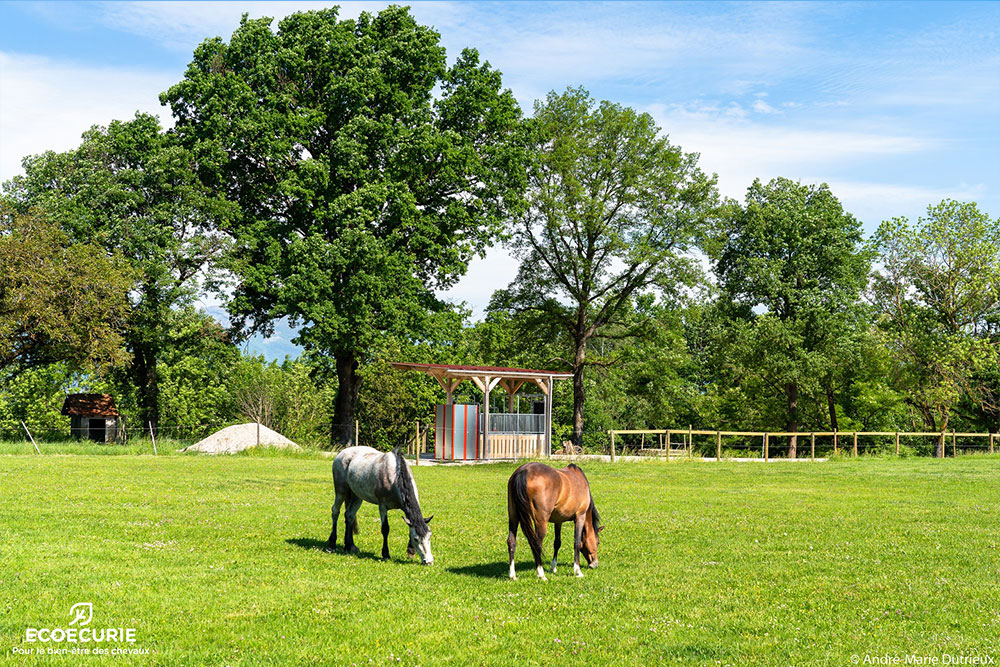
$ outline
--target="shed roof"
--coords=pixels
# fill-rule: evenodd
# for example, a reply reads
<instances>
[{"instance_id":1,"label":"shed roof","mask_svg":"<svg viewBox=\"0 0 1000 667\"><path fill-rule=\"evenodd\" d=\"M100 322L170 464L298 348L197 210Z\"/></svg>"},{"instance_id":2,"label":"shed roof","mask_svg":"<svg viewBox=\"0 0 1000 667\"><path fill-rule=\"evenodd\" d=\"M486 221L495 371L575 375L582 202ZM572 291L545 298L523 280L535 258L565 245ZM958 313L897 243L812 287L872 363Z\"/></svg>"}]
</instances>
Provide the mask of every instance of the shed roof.
<instances>
[{"instance_id":1,"label":"shed roof","mask_svg":"<svg viewBox=\"0 0 1000 667\"><path fill-rule=\"evenodd\" d=\"M555 371L493 366L478 366L401 362L390 362L393 367L402 370L414 370L423 371L432 374L439 374L449 376L469 376L490 375L505 378L547 378L560 379L573 377L571 373Z\"/></svg>"},{"instance_id":2,"label":"shed roof","mask_svg":"<svg viewBox=\"0 0 1000 667\"><path fill-rule=\"evenodd\" d=\"M112 397L106 394L72 394L67 396L60 414L72 416L101 417L115 417L119 416Z\"/></svg>"}]
</instances>

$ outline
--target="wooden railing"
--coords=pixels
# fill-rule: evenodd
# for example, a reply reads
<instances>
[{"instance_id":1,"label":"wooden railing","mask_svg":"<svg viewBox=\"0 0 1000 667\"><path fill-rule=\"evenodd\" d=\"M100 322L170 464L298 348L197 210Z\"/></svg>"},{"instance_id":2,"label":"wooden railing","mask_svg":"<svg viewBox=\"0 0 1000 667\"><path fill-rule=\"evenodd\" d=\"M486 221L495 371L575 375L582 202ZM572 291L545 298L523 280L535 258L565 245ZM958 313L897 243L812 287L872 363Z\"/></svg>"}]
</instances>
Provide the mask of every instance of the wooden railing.
<instances>
[{"instance_id":1,"label":"wooden railing","mask_svg":"<svg viewBox=\"0 0 1000 667\"><path fill-rule=\"evenodd\" d=\"M815 437L833 437L834 454L838 454L841 448L840 443L842 438L850 438L852 455L858 456L858 438L872 436L886 437L891 436L895 438L895 454L900 455L900 437L939 437L939 451L943 457L946 446L946 438L951 437L953 456L957 448L957 438L988 438L989 452L994 453L995 443L1000 437L998 433L972 433L951 431L927 432L881 431L877 432L857 431L797 432L779 431L775 432L704 430L697 430L690 427L686 429L613 430L608 432L611 440L611 461L617 460L616 436L625 435L643 435L643 450L646 436L667 436L666 450L669 456L672 443L670 439L672 435L683 435L683 449L689 458L693 456L693 435L715 436L716 444L717 460L722 460L722 437L761 437L761 454L765 461L770 460L770 438L775 437L797 437L801 439L808 437L810 441L810 458L815 459Z\"/></svg>"}]
</instances>

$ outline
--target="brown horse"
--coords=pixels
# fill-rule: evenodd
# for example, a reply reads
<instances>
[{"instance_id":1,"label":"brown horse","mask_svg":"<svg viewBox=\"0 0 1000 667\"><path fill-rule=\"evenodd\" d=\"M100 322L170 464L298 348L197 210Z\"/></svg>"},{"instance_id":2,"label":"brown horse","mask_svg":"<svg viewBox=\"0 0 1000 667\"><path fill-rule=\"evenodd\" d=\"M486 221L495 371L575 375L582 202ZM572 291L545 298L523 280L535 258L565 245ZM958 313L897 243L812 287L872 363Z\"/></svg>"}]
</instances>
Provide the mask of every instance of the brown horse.
<instances>
[{"instance_id":1,"label":"brown horse","mask_svg":"<svg viewBox=\"0 0 1000 667\"><path fill-rule=\"evenodd\" d=\"M510 563L509 578L516 579L514 560L518 524L527 539L533 554L539 579L546 579L542 564L542 546L548 523L555 523L554 553L551 572L556 572L557 557L561 542L561 529L564 522L574 522L574 575L583 577L579 564L581 550L590 567L595 569L598 564L597 552L599 533L603 528L584 473L580 468L572 464L563 469L555 469L541 463L533 462L520 466L511 476L508 483L508 504L509 526L508 544Z\"/></svg>"}]
</instances>

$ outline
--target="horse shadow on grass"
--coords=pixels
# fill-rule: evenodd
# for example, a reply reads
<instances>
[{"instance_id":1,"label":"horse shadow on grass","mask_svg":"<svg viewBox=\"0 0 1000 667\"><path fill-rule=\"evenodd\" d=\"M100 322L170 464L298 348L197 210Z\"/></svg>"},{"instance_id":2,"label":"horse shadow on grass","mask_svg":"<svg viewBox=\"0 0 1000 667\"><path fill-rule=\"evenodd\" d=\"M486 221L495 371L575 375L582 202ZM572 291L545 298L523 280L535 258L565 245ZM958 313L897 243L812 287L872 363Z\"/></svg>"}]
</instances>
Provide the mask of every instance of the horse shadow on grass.
<instances>
[{"instance_id":1,"label":"horse shadow on grass","mask_svg":"<svg viewBox=\"0 0 1000 667\"><path fill-rule=\"evenodd\" d=\"M477 564L459 567L452 567L444 568L449 572L461 575L489 579L509 579L509 561L501 561L503 562L485 563ZM515 563L516 570L520 573L526 573L535 574L535 566L533 561L524 561L519 563Z\"/></svg>"},{"instance_id":2,"label":"horse shadow on grass","mask_svg":"<svg viewBox=\"0 0 1000 667\"><path fill-rule=\"evenodd\" d=\"M348 555L357 558L372 560L383 562L381 556L371 552L361 551L355 554L345 554L343 550L342 546L338 546L335 552L330 552L326 550L327 541L310 538L289 538L284 541L288 544L307 550L317 550L336 555Z\"/></svg>"}]
</instances>

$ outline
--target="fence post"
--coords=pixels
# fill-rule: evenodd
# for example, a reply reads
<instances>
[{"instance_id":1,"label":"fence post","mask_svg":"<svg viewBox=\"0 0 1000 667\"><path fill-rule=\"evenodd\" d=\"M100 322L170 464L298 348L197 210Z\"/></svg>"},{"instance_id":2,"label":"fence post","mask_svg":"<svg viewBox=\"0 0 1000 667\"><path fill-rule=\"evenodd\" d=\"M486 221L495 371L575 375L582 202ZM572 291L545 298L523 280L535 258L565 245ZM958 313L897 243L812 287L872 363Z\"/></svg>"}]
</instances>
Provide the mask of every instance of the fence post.
<instances>
[{"instance_id":1,"label":"fence post","mask_svg":"<svg viewBox=\"0 0 1000 667\"><path fill-rule=\"evenodd\" d=\"M953 458L958 456L957 455L956 446L956 439L957 441L955 429L953 429L952 437L953 451Z\"/></svg>"},{"instance_id":2,"label":"fence post","mask_svg":"<svg viewBox=\"0 0 1000 667\"><path fill-rule=\"evenodd\" d=\"M644 449L645 443L645 433L641 433L641 439L640 450Z\"/></svg>"},{"instance_id":3,"label":"fence post","mask_svg":"<svg viewBox=\"0 0 1000 667\"><path fill-rule=\"evenodd\" d=\"M856 431L854 432L853 433L853 457L857 457L858 455L857 443L858 439L858 435Z\"/></svg>"},{"instance_id":4,"label":"fence post","mask_svg":"<svg viewBox=\"0 0 1000 667\"><path fill-rule=\"evenodd\" d=\"M839 452L839 446L838 442L839 440L838 433L835 429L833 437L834 439L834 453L836 456Z\"/></svg>"},{"instance_id":5,"label":"fence post","mask_svg":"<svg viewBox=\"0 0 1000 667\"><path fill-rule=\"evenodd\" d=\"M896 455L898 458L900 451L900 444L899 433L897 430L895 433L895 445Z\"/></svg>"},{"instance_id":6,"label":"fence post","mask_svg":"<svg viewBox=\"0 0 1000 667\"><path fill-rule=\"evenodd\" d=\"M420 457L419 447L420 435L420 423L418 419L416 422L416 429L414 445L415 461L415 465L419 467Z\"/></svg>"},{"instance_id":7,"label":"fence post","mask_svg":"<svg viewBox=\"0 0 1000 667\"><path fill-rule=\"evenodd\" d=\"M945 431L943 430L940 435L939 448L940 453L939 457L944 459L945 453Z\"/></svg>"},{"instance_id":8,"label":"fence post","mask_svg":"<svg viewBox=\"0 0 1000 667\"><path fill-rule=\"evenodd\" d=\"M615 438L615 430L610 431L611 439L611 460L612 462L616 461Z\"/></svg>"},{"instance_id":9,"label":"fence post","mask_svg":"<svg viewBox=\"0 0 1000 667\"><path fill-rule=\"evenodd\" d=\"M24 421L22 420L22 426L28 435L36 452L36 453L40 454L40 451L35 441L34 440L32 435L28 429Z\"/></svg>"},{"instance_id":10,"label":"fence post","mask_svg":"<svg viewBox=\"0 0 1000 667\"><path fill-rule=\"evenodd\" d=\"M764 438L764 461L767 462L769 461L769 434L765 433Z\"/></svg>"},{"instance_id":11,"label":"fence post","mask_svg":"<svg viewBox=\"0 0 1000 667\"><path fill-rule=\"evenodd\" d=\"M717 437L717 461L721 461L721 453L722 449L721 444L721 431L717 431L716 435Z\"/></svg>"},{"instance_id":12,"label":"fence post","mask_svg":"<svg viewBox=\"0 0 1000 667\"><path fill-rule=\"evenodd\" d=\"M810 435L811 443L811 460L815 460L815 433L811 431Z\"/></svg>"},{"instance_id":13,"label":"fence post","mask_svg":"<svg viewBox=\"0 0 1000 667\"><path fill-rule=\"evenodd\" d=\"M692 431L692 427L689 423L688 436L687 434L688 442L688 451L689 459L693 457L693 448Z\"/></svg>"},{"instance_id":14,"label":"fence post","mask_svg":"<svg viewBox=\"0 0 1000 667\"><path fill-rule=\"evenodd\" d=\"M357 445L359 444L359 420L355 419L355 437L354 444Z\"/></svg>"},{"instance_id":15,"label":"fence post","mask_svg":"<svg viewBox=\"0 0 1000 667\"><path fill-rule=\"evenodd\" d=\"M154 449L154 455L157 455L157 450L155 440L155 435L151 425L151 421L147 421L151 437L153 449ZM259 441L259 435L258 438Z\"/></svg>"},{"instance_id":16,"label":"fence post","mask_svg":"<svg viewBox=\"0 0 1000 667\"><path fill-rule=\"evenodd\" d=\"M990 433L989 437L990 449L990 453L993 454L994 452L994 440L995 434Z\"/></svg>"}]
</instances>

